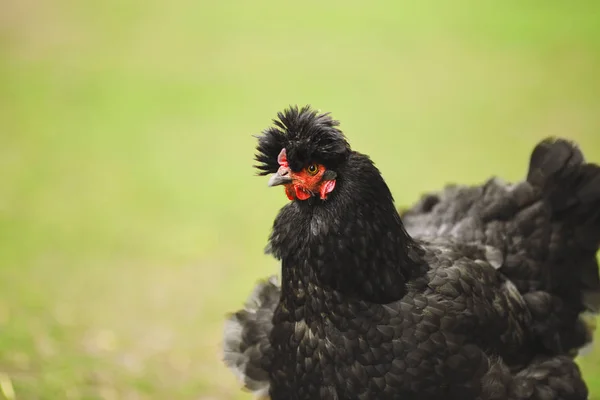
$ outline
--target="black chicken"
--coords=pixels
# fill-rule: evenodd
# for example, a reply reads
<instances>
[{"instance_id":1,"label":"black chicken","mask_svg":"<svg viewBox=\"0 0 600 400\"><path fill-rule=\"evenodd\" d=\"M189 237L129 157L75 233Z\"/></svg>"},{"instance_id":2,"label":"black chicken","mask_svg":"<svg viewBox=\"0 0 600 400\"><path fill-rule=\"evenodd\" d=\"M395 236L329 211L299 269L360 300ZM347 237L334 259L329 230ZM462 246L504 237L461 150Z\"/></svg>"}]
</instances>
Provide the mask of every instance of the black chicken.
<instances>
[{"instance_id":1,"label":"black chicken","mask_svg":"<svg viewBox=\"0 0 600 400\"><path fill-rule=\"evenodd\" d=\"M598 292L598 273L594 258L600 242L600 167L584 163L580 152L566 141L543 141L534 151L527 181L513 186L492 181L480 188L450 188L442 195L430 195L405 215L414 234L409 237L395 208L388 188L370 158L352 150L334 120L307 107L287 109L259 139L257 160L262 174L274 173L269 185L283 184L291 202L283 208L276 220L267 250L282 261L282 288L273 280L259 284L245 308L228 319L225 336L225 362L240 375L247 388L275 399L386 399L405 398L438 399L587 398L587 390L572 359L562 354L591 340L584 324L577 321L585 306L583 292Z\"/></svg>"}]
</instances>

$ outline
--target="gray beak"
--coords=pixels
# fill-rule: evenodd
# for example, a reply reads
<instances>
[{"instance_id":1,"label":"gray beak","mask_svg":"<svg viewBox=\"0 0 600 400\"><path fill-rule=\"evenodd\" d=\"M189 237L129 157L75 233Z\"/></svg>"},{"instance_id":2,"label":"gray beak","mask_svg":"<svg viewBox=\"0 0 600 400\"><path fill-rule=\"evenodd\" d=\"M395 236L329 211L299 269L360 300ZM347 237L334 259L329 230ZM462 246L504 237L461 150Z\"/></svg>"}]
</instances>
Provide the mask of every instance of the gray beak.
<instances>
[{"instance_id":1,"label":"gray beak","mask_svg":"<svg viewBox=\"0 0 600 400\"><path fill-rule=\"evenodd\" d=\"M271 187L280 185L284 184L288 184L292 182L292 178L289 176L290 171L288 168L280 167L277 173L274 173L270 178L268 182L268 186Z\"/></svg>"}]
</instances>

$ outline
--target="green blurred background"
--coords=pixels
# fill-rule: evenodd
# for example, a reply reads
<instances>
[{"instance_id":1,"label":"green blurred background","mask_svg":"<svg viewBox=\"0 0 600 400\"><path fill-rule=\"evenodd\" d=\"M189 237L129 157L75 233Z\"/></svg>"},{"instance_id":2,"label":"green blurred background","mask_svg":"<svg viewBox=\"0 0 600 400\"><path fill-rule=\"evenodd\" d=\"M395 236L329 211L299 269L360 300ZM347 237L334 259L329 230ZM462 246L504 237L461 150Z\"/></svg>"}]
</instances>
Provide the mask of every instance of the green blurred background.
<instances>
[{"instance_id":1,"label":"green blurred background","mask_svg":"<svg viewBox=\"0 0 600 400\"><path fill-rule=\"evenodd\" d=\"M219 361L223 315L239 307L257 279L277 271L277 264L262 253L273 218L287 200L281 191L266 188L266 179L253 177L254 135L267 126L276 112L290 104L310 104L339 118L354 148L371 155L382 171L399 205L411 205L422 192L441 188L447 182L478 183L494 174L512 180L523 178L532 146L546 135L561 135L578 141L590 160L600 161L600 3L591 1L413 2L306 1L292 2L230 0L221 3L183 0L71 1L7 0L0 11L0 384L0 398L28 399L248 399ZM594 398L600 399L600 349L581 361Z\"/></svg>"}]
</instances>

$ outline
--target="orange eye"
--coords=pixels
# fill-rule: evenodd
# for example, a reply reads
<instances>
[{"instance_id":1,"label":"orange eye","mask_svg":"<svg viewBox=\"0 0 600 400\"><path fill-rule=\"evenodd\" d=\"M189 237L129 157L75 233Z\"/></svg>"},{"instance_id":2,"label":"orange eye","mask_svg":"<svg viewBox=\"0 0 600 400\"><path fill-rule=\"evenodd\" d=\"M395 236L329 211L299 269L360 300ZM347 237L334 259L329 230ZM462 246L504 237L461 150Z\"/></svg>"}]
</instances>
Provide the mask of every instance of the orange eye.
<instances>
[{"instance_id":1,"label":"orange eye","mask_svg":"<svg viewBox=\"0 0 600 400\"><path fill-rule=\"evenodd\" d=\"M314 176L315 175L318 173L319 169L317 165L318 164L310 164L306 169L309 174Z\"/></svg>"}]
</instances>

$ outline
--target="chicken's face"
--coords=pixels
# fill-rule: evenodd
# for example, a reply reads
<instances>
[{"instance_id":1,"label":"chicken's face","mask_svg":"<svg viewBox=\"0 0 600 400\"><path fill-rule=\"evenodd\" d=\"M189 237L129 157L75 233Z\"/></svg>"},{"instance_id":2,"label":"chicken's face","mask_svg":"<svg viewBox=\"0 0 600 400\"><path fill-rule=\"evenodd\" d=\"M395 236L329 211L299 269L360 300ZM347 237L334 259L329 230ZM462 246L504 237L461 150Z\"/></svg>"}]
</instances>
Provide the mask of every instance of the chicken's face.
<instances>
[{"instance_id":1,"label":"chicken's face","mask_svg":"<svg viewBox=\"0 0 600 400\"><path fill-rule=\"evenodd\" d=\"M258 153L255 158L260 164L256 166L261 175L272 174L269 182L269 186L283 185L288 199L303 201L314 197L325 201L336 187L336 183L339 178L339 169L343 167L351 152L350 147L341 131L337 128L338 122L334 120L327 114L319 114L308 106L301 109L292 107L278 114L279 119L274 121L275 126L267 129L259 136Z\"/></svg>"},{"instance_id":2,"label":"chicken's face","mask_svg":"<svg viewBox=\"0 0 600 400\"><path fill-rule=\"evenodd\" d=\"M324 165L314 162L310 162L298 172L292 171L287 160L286 150L284 147L278 156L277 160L280 166L277 172L272 175L269 181L269 186L284 185L287 197L291 200L306 200L313 196L318 196L323 200L327 199L328 194L335 189L337 172L327 169Z\"/></svg>"}]
</instances>

